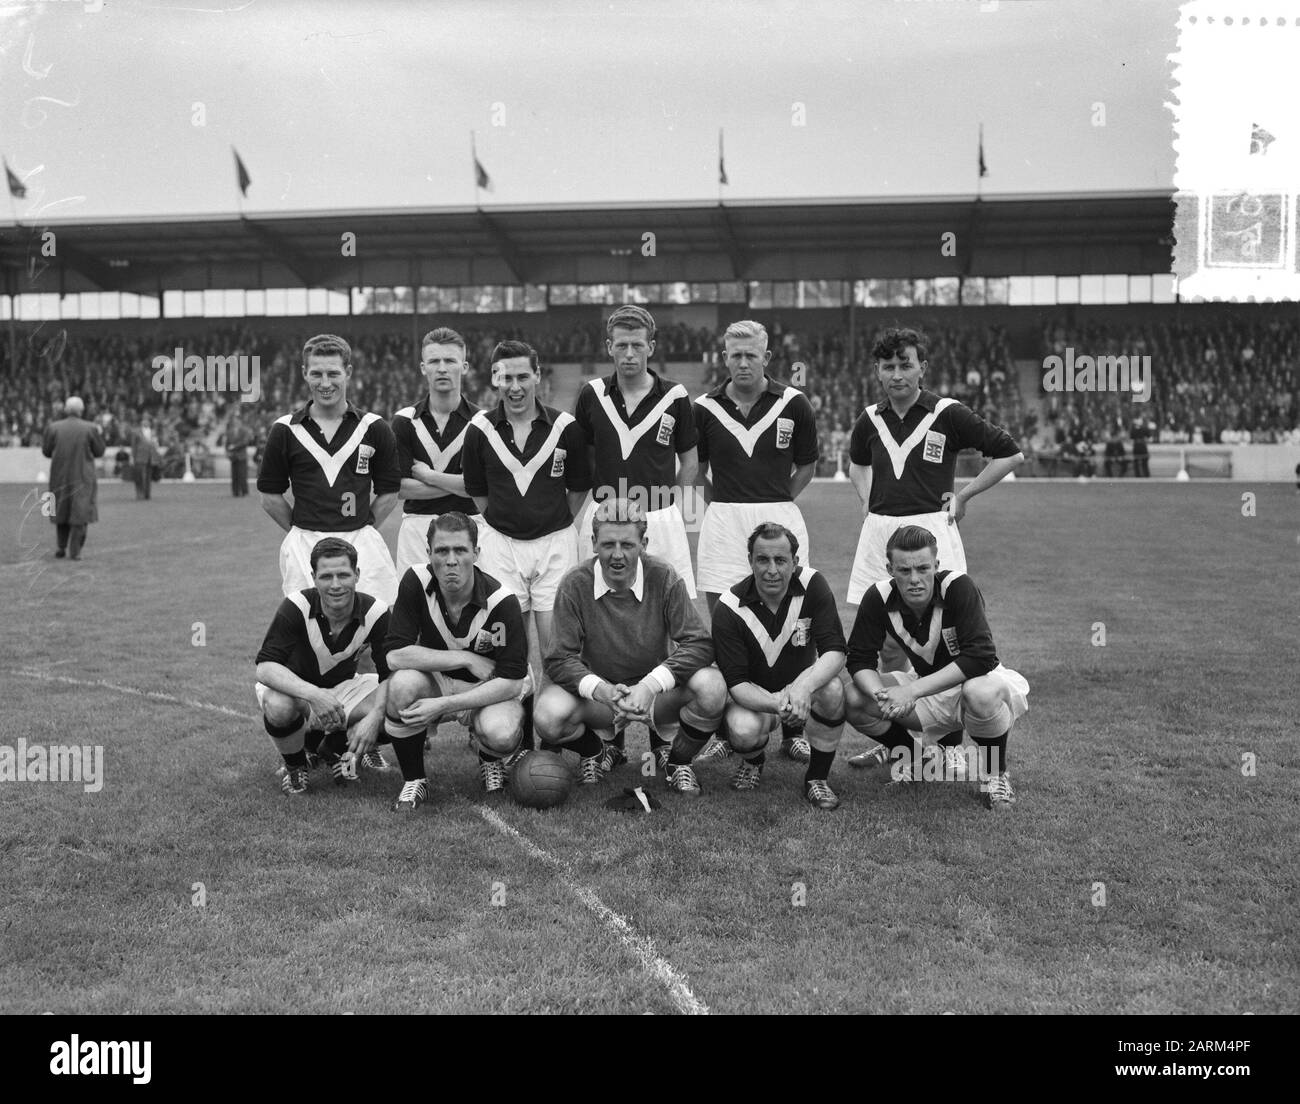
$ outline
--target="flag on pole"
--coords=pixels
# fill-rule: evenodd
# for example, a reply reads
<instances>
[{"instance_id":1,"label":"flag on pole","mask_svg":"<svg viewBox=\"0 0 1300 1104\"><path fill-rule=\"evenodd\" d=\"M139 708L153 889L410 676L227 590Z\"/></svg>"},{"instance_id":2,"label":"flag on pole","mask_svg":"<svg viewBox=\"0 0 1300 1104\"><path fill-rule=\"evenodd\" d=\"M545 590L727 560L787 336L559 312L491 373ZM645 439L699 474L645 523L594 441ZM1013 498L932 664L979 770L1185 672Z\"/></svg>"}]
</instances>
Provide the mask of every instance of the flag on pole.
<instances>
[{"instance_id":1,"label":"flag on pole","mask_svg":"<svg viewBox=\"0 0 1300 1104\"><path fill-rule=\"evenodd\" d=\"M475 176L476 188L492 192L493 186L489 174L478 158L476 148L476 137L472 130L471 135L471 146Z\"/></svg>"},{"instance_id":2,"label":"flag on pole","mask_svg":"<svg viewBox=\"0 0 1300 1104\"><path fill-rule=\"evenodd\" d=\"M251 183L251 178L244 164L237 151L232 146L237 172L237 183L242 196L246 197L248 188Z\"/></svg>"},{"instance_id":3,"label":"flag on pole","mask_svg":"<svg viewBox=\"0 0 1300 1104\"><path fill-rule=\"evenodd\" d=\"M724 147L723 132L720 128L719 135L719 185L725 185L729 184L725 168Z\"/></svg>"},{"instance_id":4,"label":"flag on pole","mask_svg":"<svg viewBox=\"0 0 1300 1104\"><path fill-rule=\"evenodd\" d=\"M978 165L978 175L981 179L987 176L988 172L985 160L983 141L983 129L981 124L979 130Z\"/></svg>"},{"instance_id":5,"label":"flag on pole","mask_svg":"<svg viewBox=\"0 0 1300 1104\"><path fill-rule=\"evenodd\" d=\"M4 165L8 188L11 197L20 199L26 196L26 187L12 171L5 160Z\"/></svg>"}]
</instances>

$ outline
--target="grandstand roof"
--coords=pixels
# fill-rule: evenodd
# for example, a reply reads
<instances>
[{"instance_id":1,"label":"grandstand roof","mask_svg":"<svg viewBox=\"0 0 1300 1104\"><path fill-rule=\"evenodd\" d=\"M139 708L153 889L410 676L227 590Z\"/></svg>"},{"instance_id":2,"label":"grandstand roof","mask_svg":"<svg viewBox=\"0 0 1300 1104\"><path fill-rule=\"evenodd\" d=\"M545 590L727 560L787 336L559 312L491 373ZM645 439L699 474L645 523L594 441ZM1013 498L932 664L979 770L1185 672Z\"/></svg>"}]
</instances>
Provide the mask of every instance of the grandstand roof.
<instances>
[{"instance_id":1,"label":"grandstand roof","mask_svg":"<svg viewBox=\"0 0 1300 1104\"><path fill-rule=\"evenodd\" d=\"M156 295L160 289L586 283L880 278L1168 272L1172 264L1173 194L1160 192L933 197L608 205L373 210L53 222L6 230L0 240L0 270L8 293L116 290ZM355 256L344 256L344 234L356 234ZM956 234L955 256L943 255L946 233ZM42 249L46 230L55 234L53 257Z\"/></svg>"}]
</instances>

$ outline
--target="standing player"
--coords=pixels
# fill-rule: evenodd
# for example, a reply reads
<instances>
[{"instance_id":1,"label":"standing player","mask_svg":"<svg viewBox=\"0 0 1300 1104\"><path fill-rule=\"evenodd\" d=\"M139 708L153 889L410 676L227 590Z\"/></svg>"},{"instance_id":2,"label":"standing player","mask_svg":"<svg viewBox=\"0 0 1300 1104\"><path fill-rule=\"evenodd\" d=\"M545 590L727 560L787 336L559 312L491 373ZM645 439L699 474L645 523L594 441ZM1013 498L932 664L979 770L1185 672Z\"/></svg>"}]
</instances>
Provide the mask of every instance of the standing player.
<instances>
[{"instance_id":1,"label":"standing player","mask_svg":"<svg viewBox=\"0 0 1300 1104\"><path fill-rule=\"evenodd\" d=\"M536 719L538 737L547 744L573 748L580 756L580 781L585 784L597 783L612 763L600 734L635 719L648 723L653 751L671 789L696 796L701 792L690 763L719 724L726 702L726 688L720 673L710 665L713 655L708 632L689 598L684 582L668 564L645 555L647 523L640 505L623 500L607 500L598 506L593 519L596 556L567 573L558 591L553 645L546 657L546 671L552 682L539 696Z\"/></svg>"},{"instance_id":2,"label":"standing player","mask_svg":"<svg viewBox=\"0 0 1300 1104\"><path fill-rule=\"evenodd\" d=\"M303 409L277 419L269 432L257 484L264 509L287 534L279 550L283 592L287 597L310 584L309 550L321 539L330 536L345 538L356 548L364 589L390 606L396 595L397 577L389 551L377 528L396 505L401 483L394 432L376 413L363 413L347 401L347 387L352 374L350 345L340 337L324 333L308 340L303 349L303 375L312 396ZM283 492L293 489L292 507ZM371 502L372 487L377 497Z\"/></svg>"},{"instance_id":3,"label":"standing player","mask_svg":"<svg viewBox=\"0 0 1300 1104\"><path fill-rule=\"evenodd\" d=\"M865 410L854 425L850 443L850 478L863 504L865 514L846 596L851 605L858 605L869 586L890 576L884 550L890 535L905 524L927 527L936 539L939 557L948 569L964 573L967 564L958 525L971 498L995 485L1022 463L1024 457L1010 434L980 417L955 399L943 398L921 386L928 364L924 339L914 329L890 328L880 335L873 348L877 377L887 398ZM981 473L958 491L953 491L957 453L971 447L990 458ZM854 766L881 765L887 756L882 748L873 748L848 760ZM963 740L960 730L945 735L943 744L955 752ZM899 654L887 643L886 667L897 666ZM953 770L959 769L960 754L946 753Z\"/></svg>"},{"instance_id":4,"label":"standing player","mask_svg":"<svg viewBox=\"0 0 1300 1104\"><path fill-rule=\"evenodd\" d=\"M504 583L518 596L523 613L533 612L537 641L542 657L549 651L553 607L560 580L580 560L574 520L590 489L585 441L572 415L542 405L535 395L541 377L537 352L521 341L499 342L491 356L491 368L500 399L495 409L478 411L471 419L461 454L465 487L485 521L480 537L480 565L485 572Z\"/></svg>"},{"instance_id":5,"label":"standing player","mask_svg":"<svg viewBox=\"0 0 1300 1104\"><path fill-rule=\"evenodd\" d=\"M695 414L698 433L699 476L710 504L701 527L697 549L699 589L704 592L711 616L721 595L753 573L745 555L748 535L757 527L769 522L783 525L793 533L808 560L810 543L802 516L794 501L812 479L819 453L815 417L810 401L798 390L768 377L765 370L771 359L766 329L755 321L737 321L724 332L724 358L731 378L696 402ZM783 753L799 761L809 762L810 744L801 736L783 742Z\"/></svg>"},{"instance_id":6,"label":"standing player","mask_svg":"<svg viewBox=\"0 0 1300 1104\"><path fill-rule=\"evenodd\" d=\"M408 569L402 578L385 648L393 672L384 732L392 739L404 780L393 811L413 811L427 800L428 788L423 759L427 726L451 717L469 729L477 749L484 790L490 794L504 788L508 759L519 749L523 734L523 696L530 688L526 632L518 598L505 586L475 566L479 548L476 522L461 512L449 511L428 522L427 562Z\"/></svg>"},{"instance_id":7,"label":"standing player","mask_svg":"<svg viewBox=\"0 0 1300 1104\"><path fill-rule=\"evenodd\" d=\"M696 445L697 431L687 389L649 370L648 362L655 349L656 324L649 312L638 306L623 305L607 319L607 350L614 362L615 372L584 385L576 402L575 418L589 445L594 496L579 524L579 549L583 555L591 547L592 519L599 502L609 498L629 499L641 503L647 522L647 548L653 556L670 564L681 577L692 600L697 595L683 513L686 493L694 493L698 465ZM616 730L609 768L625 760L622 726Z\"/></svg>"},{"instance_id":8,"label":"standing player","mask_svg":"<svg viewBox=\"0 0 1300 1104\"><path fill-rule=\"evenodd\" d=\"M1005 811L1016 801L1007 766L1007 741L1012 723L1027 710L1028 683L1020 674L1004 667L998 660L979 589L966 573L939 569L936 538L927 527L907 524L890 535L885 552L891 578L874 584L863 598L848 643L848 667L853 681L846 692L847 722L890 747L895 762L892 771L896 783L911 783L916 776L913 732L929 737L964 728L979 748L979 772L989 808ZM881 647L888 637L904 650L915 670L880 673L876 669Z\"/></svg>"},{"instance_id":9,"label":"standing player","mask_svg":"<svg viewBox=\"0 0 1300 1104\"><path fill-rule=\"evenodd\" d=\"M267 733L284 760L280 786L286 795L300 795L308 790L308 754L319 750L339 784L357 780L357 765L378 770L390 769L375 746L382 733L388 674L382 646L389 629L389 613L386 604L359 590L358 551L346 541L328 537L316 543L309 552L313 585L283 598L256 658L257 676L255 691ZM369 648L377 673L357 674L360 653Z\"/></svg>"},{"instance_id":10,"label":"standing player","mask_svg":"<svg viewBox=\"0 0 1300 1104\"><path fill-rule=\"evenodd\" d=\"M429 522L437 515L450 511L476 514L475 503L466 495L461 466L461 452L468 424L479 408L461 395L462 379L466 364L466 342L456 331L443 327L428 332L421 341L421 371L428 385L428 394L413 405L395 412L392 425L396 441L401 478L400 496L404 501L404 513L397 541L396 568L399 577L410 567L427 563Z\"/></svg>"},{"instance_id":11,"label":"standing player","mask_svg":"<svg viewBox=\"0 0 1300 1104\"><path fill-rule=\"evenodd\" d=\"M772 522L760 526L747 538L752 575L723 594L712 616L712 633L717 663L730 692L724 727L731 749L742 757L731 787L743 792L759 787L769 735L779 725L786 740L793 739L809 723L810 761L804 779L804 798L820 810L834 810L841 804L827 781L844 723L844 690L838 676L845 664L846 646L833 592L823 576L812 568L799 566L797 537L784 526Z\"/></svg>"}]
</instances>

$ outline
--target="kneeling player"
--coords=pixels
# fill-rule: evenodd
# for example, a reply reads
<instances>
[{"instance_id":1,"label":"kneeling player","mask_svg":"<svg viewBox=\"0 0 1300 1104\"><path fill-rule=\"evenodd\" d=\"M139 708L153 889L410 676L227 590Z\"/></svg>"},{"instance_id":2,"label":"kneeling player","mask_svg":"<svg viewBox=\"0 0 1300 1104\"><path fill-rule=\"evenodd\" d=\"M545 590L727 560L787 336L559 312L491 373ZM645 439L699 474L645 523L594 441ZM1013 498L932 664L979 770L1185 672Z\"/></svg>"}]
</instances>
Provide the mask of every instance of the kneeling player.
<instances>
[{"instance_id":1,"label":"kneeling player","mask_svg":"<svg viewBox=\"0 0 1300 1104\"><path fill-rule=\"evenodd\" d=\"M844 691L838 676L845 663L846 646L833 593L823 576L812 568L798 566L798 538L785 526L768 522L756 528L747 541L752 575L723 594L713 613L713 639L717 662L731 694L723 725L731 749L743 757L731 784L734 790L752 790L759 786L769 736L779 725L787 741L806 731L811 754L804 780L804 798L821 810L833 810L841 804L827 781L844 723Z\"/></svg>"},{"instance_id":2,"label":"kneeling player","mask_svg":"<svg viewBox=\"0 0 1300 1104\"><path fill-rule=\"evenodd\" d=\"M971 578L960 571L938 571L937 542L927 528L906 525L889 537L885 552L891 578L867 589L848 642L848 667L853 679L847 693L848 722L892 749L894 781L908 783L916 778L913 732L933 738L963 727L978 747L978 767L989 808L1007 810L1016 800L1007 769L1007 741L1012 722L1027 710L1028 682L998 661L979 590ZM902 646L915 671L877 673L878 652L887 636ZM957 747L944 748L945 775L955 779L967 776L965 758Z\"/></svg>"},{"instance_id":3,"label":"kneeling player","mask_svg":"<svg viewBox=\"0 0 1300 1104\"><path fill-rule=\"evenodd\" d=\"M357 780L356 764L381 771L389 767L374 745L381 736L389 673L382 646L389 630L389 611L384 602L357 590L359 578L356 547L338 537L318 541L309 553L314 587L297 591L282 600L257 657L256 693L266 730L283 758L282 790L291 796L307 792L308 754L319 750L338 783ZM357 674L358 660L369 647L377 673Z\"/></svg>"},{"instance_id":4,"label":"kneeling player","mask_svg":"<svg viewBox=\"0 0 1300 1104\"><path fill-rule=\"evenodd\" d=\"M606 499L593 514L593 541L596 557L571 570L560 583L555 608L553 643L546 657L546 672L551 682L538 700L535 717L537 735L555 750L568 746L580 754L580 782L592 785L626 757L615 743L602 743L602 733L612 738L615 729L640 720L649 726L652 749L673 790L695 795L701 791L689 762L720 724L727 690L719 672L709 665L714 657L707 630L695 609L683 581L667 563L645 554L647 523L643 509L624 499Z\"/></svg>"},{"instance_id":5,"label":"kneeling player","mask_svg":"<svg viewBox=\"0 0 1300 1104\"><path fill-rule=\"evenodd\" d=\"M531 689L527 660L527 639L519 600L507 587L475 566L478 555L478 529L471 517L451 510L431 521L428 532L429 563L409 568L401 580L385 648L392 673L384 731L392 740L404 781L393 811L412 811L424 803L428 795L424 758L427 726L449 717L468 728L477 750L484 789L488 794L504 788L508 761L519 748L523 735L523 695Z\"/></svg>"}]
</instances>

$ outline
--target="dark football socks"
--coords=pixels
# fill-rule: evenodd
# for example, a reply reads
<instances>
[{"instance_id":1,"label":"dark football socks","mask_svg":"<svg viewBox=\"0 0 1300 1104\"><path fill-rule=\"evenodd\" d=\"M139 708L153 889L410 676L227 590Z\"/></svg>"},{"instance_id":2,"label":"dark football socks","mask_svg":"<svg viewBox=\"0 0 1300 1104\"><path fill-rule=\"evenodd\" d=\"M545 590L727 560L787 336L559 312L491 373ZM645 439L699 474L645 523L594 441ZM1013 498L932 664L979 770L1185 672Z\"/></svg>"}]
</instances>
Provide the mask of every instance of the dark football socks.
<instances>
[{"instance_id":1,"label":"dark football socks","mask_svg":"<svg viewBox=\"0 0 1300 1104\"><path fill-rule=\"evenodd\" d=\"M320 746L325 737L325 732L320 729L309 729L305 735L305 750L310 753L314 754L319 752Z\"/></svg>"},{"instance_id":2,"label":"dark football socks","mask_svg":"<svg viewBox=\"0 0 1300 1104\"><path fill-rule=\"evenodd\" d=\"M480 749L478 752L478 758L480 762L492 762L501 760L505 756L486 752Z\"/></svg>"},{"instance_id":3,"label":"dark football socks","mask_svg":"<svg viewBox=\"0 0 1300 1104\"><path fill-rule=\"evenodd\" d=\"M534 709L535 697L533 693L529 693L522 699L521 704L523 709L522 740L519 746L521 750L534 750L536 745L534 735Z\"/></svg>"},{"instance_id":4,"label":"dark football socks","mask_svg":"<svg viewBox=\"0 0 1300 1104\"><path fill-rule=\"evenodd\" d=\"M307 761L307 755L305 750L299 750L298 752L283 754L282 757L286 766L292 768L306 768L308 764Z\"/></svg>"},{"instance_id":5,"label":"dark football socks","mask_svg":"<svg viewBox=\"0 0 1300 1104\"><path fill-rule=\"evenodd\" d=\"M325 733L321 746L329 753L334 756L340 756L348 750L346 729L336 729Z\"/></svg>"},{"instance_id":6,"label":"dark football socks","mask_svg":"<svg viewBox=\"0 0 1300 1104\"><path fill-rule=\"evenodd\" d=\"M804 777L805 783L815 780L827 780L835 754L835 751L823 751L813 747L810 754L810 761Z\"/></svg>"},{"instance_id":7,"label":"dark football socks","mask_svg":"<svg viewBox=\"0 0 1300 1104\"><path fill-rule=\"evenodd\" d=\"M425 779L424 756L426 738L425 733L414 736L394 739L392 743L404 781Z\"/></svg>"},{"instance_id":8,"label":"dark football socks","mask_svg":"<svg viewBox=\"0 0 1300 1104\"><path fill-rule=\"evenodd\" d=\"M287 725L282 726L273 724L263 715L264 729L272 738L278 748L282 748L285 740L302 731L303 722L300 718ZM280 751L287 767L307 767L306 751L301 748L296 751L287 753Z\"/></svg>"},{"instance_id":9,"label":"dark football socks","mask_svg":"<svg viewBox=\"0 0 1300 1104\"><path fill-rule=\"evenodd\" d=\"M673 766L687 765L701 750L711 734L703 732L683 720L679 722L679 732L672 746L668 762Z\"/></svg>"},{"instance_id":10,"label":"dark football socks","mask_svg":"<svg viewBox=\"0 0 1300 1104\"><path fill-rule=\"evenodd\" d=\"M1007 744L1009 731L996 738L972 738L979 748L979 767L981 775L999 774L1007 770Z\"/></svg>"},{"instance_id":11,"label":"dark football socks","mask_svg":"<svg viewBox=\"0 0 1300 1104\"><path fill-rule=\"evenodd\" d=\"M804 731L802 727L796 728L783 723L781 726L782 738L783 742L789 741L804 736Z\"/></svg>"},{"instance_id":12,"label":"dark football socks","mask_svg":"<svg viewBox=\"0 0 1300 1104\"><path fill-rule=\"evenodd\" d=\"M766 757L765 751L759 751L758 753L749 757L745 758L745 760L748 764L760 767L764 765Z\"/></svg>"},{"instance_id":13,"label":"dark football socks","mask_svg":"<svg viewBox=\"0 0 1300 1104\"><path fill-rule=\"evenodd\" d=\"M597 733L585 725L577 740L571 742L564 746L576 752L583 758L589 758L599 755L603 748L603 742ZM560 747L553 750L562 750Z\"/></svg>"},{"instance_id":14,"label":"dark football socks","mask_svg":"<svg viewBox=\"0 0 1300 1104\"><path fill-rule=\"evenodd\" d=\"M942 738L937 741L938 746L951 747L960 747L963 742L964 729L958 729L948 733Z\"/></svg>"}]
</instances>

